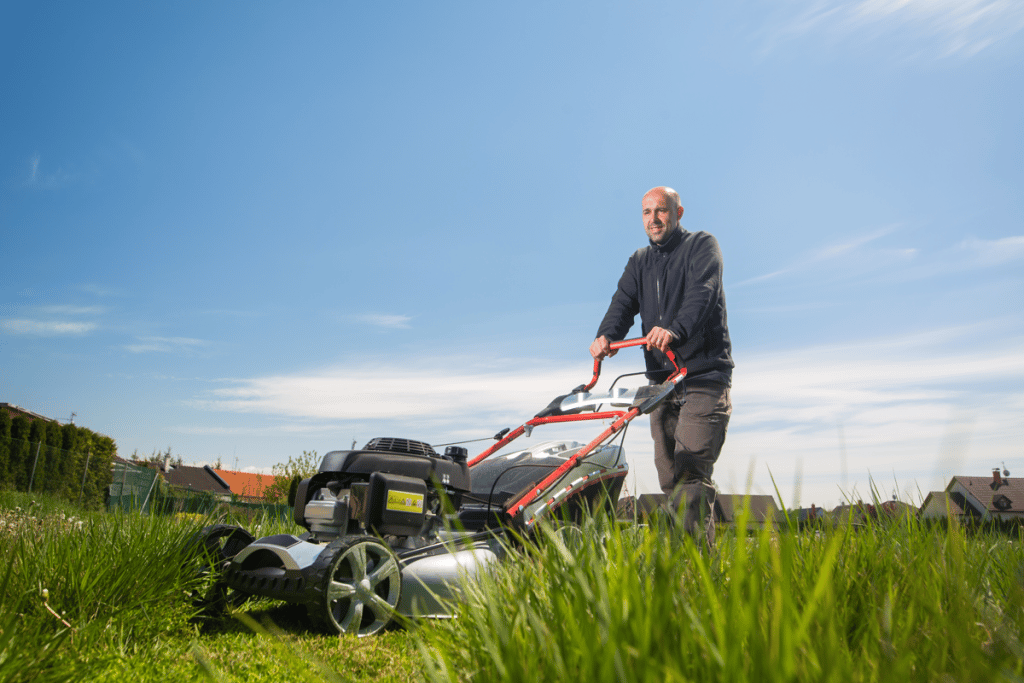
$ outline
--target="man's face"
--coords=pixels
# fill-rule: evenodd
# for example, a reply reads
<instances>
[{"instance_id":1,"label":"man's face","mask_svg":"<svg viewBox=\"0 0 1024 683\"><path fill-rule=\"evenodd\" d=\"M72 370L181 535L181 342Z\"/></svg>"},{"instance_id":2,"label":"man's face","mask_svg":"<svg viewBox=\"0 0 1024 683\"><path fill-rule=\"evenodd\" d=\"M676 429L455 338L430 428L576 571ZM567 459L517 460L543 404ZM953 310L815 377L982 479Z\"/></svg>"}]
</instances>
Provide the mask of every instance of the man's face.
<instances>
[{"instance_id":1,"label":"man's face","mask_svg":"<svg viewBox=\"0 0 1024 683\"><path fill-rule=\"evenodd\" d=\"M646 233L652 242L656 244L661 244L665 242L676 228L683 211L681 207L677 207L672 199L663 192L652 191L643 197L642 204L642 216Z\"/></svg>"}]
</instances>

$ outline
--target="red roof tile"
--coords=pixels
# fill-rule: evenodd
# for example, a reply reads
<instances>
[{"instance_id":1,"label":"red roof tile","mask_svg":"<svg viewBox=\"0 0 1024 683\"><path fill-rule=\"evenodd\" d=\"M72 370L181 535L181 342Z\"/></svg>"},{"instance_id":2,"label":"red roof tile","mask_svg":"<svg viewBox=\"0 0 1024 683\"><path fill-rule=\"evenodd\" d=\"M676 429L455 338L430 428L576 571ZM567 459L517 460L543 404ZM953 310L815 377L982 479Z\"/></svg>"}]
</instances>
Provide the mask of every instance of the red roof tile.
<instances>
[{"instance_id":1,"label":"red roof tile","mask_svg":"<svg viewBox=\"0 0 1024 683\"><path fill-rule=\"evenodd\" d=\"M215 469L216 473L227 482L233 494L243 496L255 498L262 498L266 488L276 483L277 477L267 474L242 472L219 469Z\"/></svg>"}]
</instances>

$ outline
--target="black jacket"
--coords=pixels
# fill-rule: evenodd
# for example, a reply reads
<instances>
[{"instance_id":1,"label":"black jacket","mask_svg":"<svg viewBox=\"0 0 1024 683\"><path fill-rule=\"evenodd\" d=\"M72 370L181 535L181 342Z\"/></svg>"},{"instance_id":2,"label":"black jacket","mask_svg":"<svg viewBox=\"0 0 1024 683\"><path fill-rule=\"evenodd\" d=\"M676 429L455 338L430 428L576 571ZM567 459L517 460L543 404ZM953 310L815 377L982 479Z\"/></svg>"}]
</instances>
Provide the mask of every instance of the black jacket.
<instances>
[{"instance_id":1,"label":"black jacket","mask_svg":"<svg viewBox=\"0 0 1024 683\"><path fill-rule=\"evenodd\" d=\"M642 336L646 336L653 327L659 326L676 334L678 339L672 346L680 366L687 367L687 380L731 383L732 361L722 277L722 255L716 239L707 232L690 233L678 227L664 245L652 244L637 251L630 257L597 335L616 341L624 339L639 312L642 323ZM674 368L662 352L645 350L648 379L662 382Z\"/></svg>"}]
</instances>

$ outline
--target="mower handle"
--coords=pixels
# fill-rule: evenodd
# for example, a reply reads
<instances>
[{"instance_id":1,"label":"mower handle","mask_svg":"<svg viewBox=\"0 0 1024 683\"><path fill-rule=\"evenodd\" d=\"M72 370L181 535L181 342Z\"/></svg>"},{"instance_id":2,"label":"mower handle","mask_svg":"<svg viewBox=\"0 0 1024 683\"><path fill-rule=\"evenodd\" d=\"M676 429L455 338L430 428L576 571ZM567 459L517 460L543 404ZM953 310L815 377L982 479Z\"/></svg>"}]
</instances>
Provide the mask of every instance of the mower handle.
<instances>
[{"instance_id":1,"label":"mower handle","mask_svg":"<svg viewBox=\"0 0 1024 683\"><path fill-rule=\"evenodd\" d=\"M648 343L646 337L642 337L612 342L609 345L612 350L634 346L646 345ZM591 381L587 384L581 387L581 391L588 391L595 386L599 378L602 360L595 358L594 363L594 372ZM674 354L670 348L665 353L675 368L677 372L680 371Z\"/></svg>"},{"instance_id":2,"label":"mower handle","mask_svg":"<svg viewBox=\"0 0 1024 683\"><path fill-rule=\"evenodd\" d=\"M628 411L615 411L597 412L586 415L572 414L548 414L544 411L514 430L504 429L494 436L497 442L466 463L471 467L500 449L523 434L529 434L535 426L543 424L595 420L614 419L613 424L600 436L582 449L545 479L544 486L562 474L598 445L622 429L641 412L642 405L633 405ZM670 349L665 353L676 369L663 384L677 385L686 375L686 369L678 366L674 353ZM580 386L573 390L571 394L589 391L596 383L600 375L601 360L595 359L593 377L589 384ZM635 338L609 343L612 349L644 345L648 342L645 338ZM539 491L524 495L516 504L521 506L532 500ZM548 407L554 407L569 395L559 397Z\"/></svg>"}]
</instances>

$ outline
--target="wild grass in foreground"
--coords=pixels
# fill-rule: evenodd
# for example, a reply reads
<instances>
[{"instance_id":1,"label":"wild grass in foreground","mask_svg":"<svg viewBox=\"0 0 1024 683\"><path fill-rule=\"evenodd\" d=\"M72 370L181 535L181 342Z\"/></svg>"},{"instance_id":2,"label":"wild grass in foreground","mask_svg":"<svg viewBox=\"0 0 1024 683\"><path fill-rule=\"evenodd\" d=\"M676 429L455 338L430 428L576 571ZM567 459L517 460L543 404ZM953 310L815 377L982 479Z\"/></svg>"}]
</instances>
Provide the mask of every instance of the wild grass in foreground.
<instances>
[{"instance_id":1,"label":"wild grass in foreground","mask_svg":"<svg viewBox=\"0 0 1024 683\"><path fill-rule=\"evenodd\" d=\"M492 576L466 586L467 602L456 620L419 631L419 648L429 680L438 681L751 681L1021 681L1024 670L1024 550L1019 536L927 527L909 517L901 522L800 531L764 529L748 537L744 530L722 535L715 553L703 556L691 541L670 530L590 521L579 534L545 528L541 544L524 547L522 560L504 563Z\"/></svg>"},{"instance_id":2,"label":"wild grass in foreground","mask_svg":"<svg viewBox=\"0 0 1024 683\"><path fill-rule=\"evenodd\" d=\"M0 681L140 680L153 681L223 680L227 681L346 680L352 677L386 681L412 681L416 664L406 631L363 642L309 631L303 613L273 603L248 605L241 618L198 621L189 594L198 586L194 568L181 561L187 541L201 527L219 520L84 512L56 499L0 491ZM295 531L290 526L264 519L247 525L253 533L264 534ZM275 622L285 633L276 632Z\"/></svg>"},{"instance_id":3,"label":"wild grass in foreground","mask_svg":"<svg viewBox=\"0 0 1024 683\"><path fill-rule=\"evenodd\" d=\"M749 536L743 531L723 533L713 555L701 555L690 541L667 530L590 519L579 529L542 529L540 542L519 548L489 576L466 586L466 600L456 620L422 624L361 641L311 631L302 610L279 603L248 603L237 616L197 622L188 594L197 586L193 570L181 562L183 547L196 529L218 520L82 512L51 500L0 492L0 681L137 680L144 681L419 680L651 680L919 681L944 680L1024 681L1024 544L1017 535L925 527L914 521L800 531L765 529ZM284 523L257 520L249 529L260 535L296 531Z\"/></svg>"}]
</instances>

